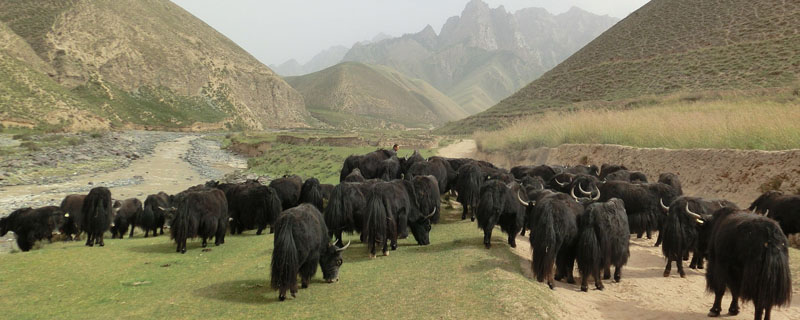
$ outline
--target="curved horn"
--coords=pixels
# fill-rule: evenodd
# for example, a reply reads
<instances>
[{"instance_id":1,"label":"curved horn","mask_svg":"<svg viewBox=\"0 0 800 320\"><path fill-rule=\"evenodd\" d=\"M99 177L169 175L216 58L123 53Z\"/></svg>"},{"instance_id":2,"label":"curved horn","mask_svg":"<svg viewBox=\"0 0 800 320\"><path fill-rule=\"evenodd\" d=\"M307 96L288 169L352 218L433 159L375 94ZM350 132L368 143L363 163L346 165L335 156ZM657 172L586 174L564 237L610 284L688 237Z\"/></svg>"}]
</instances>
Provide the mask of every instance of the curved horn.
<instances>
[{"instance_id":1,"label":"curved horn","mask_svg":"<svg viewBox=\"0 0 800 320\"><path fill-rule=\"evenodd\" d=\"M758 213L757 212L757 206L754 206L752 212L754 214Z\"/></svg>"},{"instance_id":2,"label":"curved horn","mask_svg":"<svg viewBox=\"0 0 800 320\"><path fill-rule=\"evenodd\" d=\"M596 192L597 190L597 195L591 200L596 201L600 199L601 194L599 188L600 187L595 186Z\"/></svg>"},{"instance_id":3,"label":"curved horn","mask_svg":"<svg viewBox=\"0 0 800 320\"><path fill-rule=\"evenodd\" d=\"M577 184L580 192L587 195L591 195L592 193L593 192L588 192L583 189L581 183L579 183Z\"/></svg>"},{"instance_id":4,"label":"curved horn","mask_svg":"<svg viewBox=\"0 0 800 320\"><path fill-rule=\"evenodd\" d=\"M563 187L569 184L569 182L563 182L565 183L559 182L557 178L554 179L554 180L556 184L557 184L562 187Z\"/></svg>"},{"instance_id":5,"label":"curved horn","mask_svg":"<svg viewBox=\"0 0 800 320\"><path fill-rule=\"evenodd\" d=\"M425 219L429 219L433 217L434 216L436 212L436 208L434 206L433 210L430 215L429 215L423 218Z\"/></svg>"},{"instance_id":6,"label":"curved horn","mask_svg":"<svg viewBox=\"0 0 800 320\"><path fill-rule=\"evenodd\" d=\"M702 216L693 212L689 209L689 203L687 200L686 208L686 212L694 219L702 219Z\"/></svg>"},{"instance_id":7,"label":"curved horn","mask_svg":"<svg viewBox=\"0 0 800 320\"><path fill-rule=\"evenodd\" d=\"M660 204L663 210L664 209L665 211L669 211L669 207L667 206L663 203L663 199L661 197L660 200Z\"/></svg>"},{"instance_id":8,"label":"curved horn","mask_svg":"<svg viewBox=\"0 0 800 320\"><path fill-rule=\"evenodd\" d=\"M570 193L571 197L577 201L578 201L578 197L575 196L574 191L575 190L575 186L572 187L574 188L572 188Z\"/></svg>"},{"instance_id":9,"label":"curved horn","mask_svg":"<svg viewBox=\"0 0 800 320\"><path fill-rule=\"evenodd\" d=\"M769 209L767 209L764 213L763 215L766 216L768 216L769 212Z\"/></svg>"},{"instance_id":10,"label":"curved horn","mask_svg":"<svg viewBox=\"0 0 800 320\"><path fill-rule=\"evenodd\" d=\"M601 173L601 169L599 166L596 171L598 177L599 177Z\"/></svg>"},{"instance_id":11,"label":"curved horn","mask_svg":"<svg viewBox=\"0 0 800 320\"><path fill-rule=\"evenodd\" d=\"M520 195L520 190L518 190L517 195L517 197L520 203L524 206L528 206L529 204L529 203L523 200Z\"/></svg>"},{"instance_id":12,"label":"curved horn","mask_svg":"<svg viewBox=\"0 0 800 320\"><path fill-rule=\"evenodd\" d=\"M335 249L337 252L342 251L346 249L350 246L351 242L350 239L347 244L344 247Z\"/></svg>"}]
</instances>

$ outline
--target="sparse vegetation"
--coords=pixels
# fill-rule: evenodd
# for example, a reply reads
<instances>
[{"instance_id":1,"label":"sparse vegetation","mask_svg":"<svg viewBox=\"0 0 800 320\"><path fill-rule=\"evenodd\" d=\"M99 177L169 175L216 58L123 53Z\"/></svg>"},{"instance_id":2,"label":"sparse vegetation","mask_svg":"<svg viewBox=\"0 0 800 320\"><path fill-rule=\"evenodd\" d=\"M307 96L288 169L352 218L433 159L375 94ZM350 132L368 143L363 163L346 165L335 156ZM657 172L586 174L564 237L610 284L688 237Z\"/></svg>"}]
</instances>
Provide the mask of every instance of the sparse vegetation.
<instances>
[{"instance_id":1,"label":"sparse vegetation","mask_svg":"<svg viewBox=\"0 0 800 320\"><path fill-rule=\"evenodd\" d=\"M496 248L485 250L482 244L482 236L473 223L457 220L461 213L449 211L443 213L443 222L433 226L430 246L417 246L412 237L400 241L400 247L389 256L368 260L365 245L359 243L357 235L345 237L354 242L344 254L339 283L323 283L319 270L308 289L301 289L296 298L278 303L277 292L269 289L269 270L273 235L256 236L252 230L241 236L227 236L225 244L202 253L199 240L190 241L186 255L175 253L175 246L168 236L144 239L138 230L134 239L107 240L104 248L87 248L81 242L55 243L30 252L0 255L0 307L8 318L58 318L68 316L95 318L112 316L116 318L232 318L273 318L390 319L508 319L522 315L533 318L552 318L556 301L547 287L523 276L518 258L506 246L504 236L499 232L492 238ZM53 267L68 262L70 267Z\"/></svg>"},{"instance_id":2,"label":"sparse vegetation","mask_svg":"<svg viewBox=\"0 0 800 320\"><path fill-rule=\"evenodd\" d=\"M679 99L657 106L627 110L598 110L590 109L571 112L552 112L519 120L505 129L492 132L480 132L475 135L479 148L484 151L508 151L539 147L552 147L564 144L584 143L589 144L617 144L636 147L695 148L724 148L750 150L780 150L800 148L800 102L793 98L786 101L765 101L761 96L710 101L701 100L694 102Z\"/></svg>"}]
</instances>

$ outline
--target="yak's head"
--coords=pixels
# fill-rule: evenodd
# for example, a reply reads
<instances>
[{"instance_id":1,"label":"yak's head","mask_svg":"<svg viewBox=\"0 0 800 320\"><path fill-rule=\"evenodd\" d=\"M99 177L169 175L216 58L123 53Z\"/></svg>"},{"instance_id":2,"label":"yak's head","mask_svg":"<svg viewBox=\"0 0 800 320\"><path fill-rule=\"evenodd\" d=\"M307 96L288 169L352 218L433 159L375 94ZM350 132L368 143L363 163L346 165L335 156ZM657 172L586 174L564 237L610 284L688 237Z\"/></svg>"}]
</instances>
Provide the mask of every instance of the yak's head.
<instances>
[{"instance_id":1,"label":"yak's head","mask_svg":"<svg viewBox=\"0 0 800 320\"><path fill-rule=\"evenodd\" d=\"M771 190L764 193L755 200L751 204L748 210L754 212L752 213L764 214L768 208L769 204L779 197L783 196L783 193L780 191Z\"/></svg>"},{"instance_id":2,"label":"yak's head","mask_svg":"<svg viewBox=\"0 0 800 320\"><path fill-rule=\"evenodd\" d=\"M428 215L421 218L416 221L410 222L408 224L409 229L411 230L412 234L419 245L429 245L430 243L429 233L432 228L431 224L431 220L436 212L436 208L434 207L432 212Z\"/></svg>"},{"instance_id":3,"label":"yak's head","mask_svg":"<svg viewBox=\"0 0 800 320\"><path fill-rule=\"evenodd\" d=\"M596 177L587 175L579 175L574 178L570 184L570 194L572 198L579 202L586 204L599 200L600 196L599 181Z\"/></svg>"},{"instance_id":4,"label":"yak's head","mask_svg":"<svg viewBox=\"0 0 800 320\"><path fill-rule=\"evenodd\" d=\"M10 222L8 217L4 217L6 218L0 218L0 236L5 236L10 230Z\"/></svg>"},{"instance_id":5,"label":"yak's head","mask_svg":"<svg viewBox=\"0 0 800 320\"><path fill-rule=\"evenodd\" d=\"M49 226L52 230L61 232L60 231L64 229L64 226L70 216L69 213L65 212L60 209L54 209L49 219Z\"/></svg>"},{"instance_id":6,"label":"yak's head","mask_svg":"<svg viewBox=\"0 0 800 320\"><path fill-rule=\"evenodd\" d=\"M333 243L328 244L321 254L319 262L322 270L325 281L329 283L337 282L338 280L339 269L343 263L342 252L349 247L350 243L349 241L344 247L340 248L334 244L338 241L334 239Z\"/></svg>"}]
</instances>

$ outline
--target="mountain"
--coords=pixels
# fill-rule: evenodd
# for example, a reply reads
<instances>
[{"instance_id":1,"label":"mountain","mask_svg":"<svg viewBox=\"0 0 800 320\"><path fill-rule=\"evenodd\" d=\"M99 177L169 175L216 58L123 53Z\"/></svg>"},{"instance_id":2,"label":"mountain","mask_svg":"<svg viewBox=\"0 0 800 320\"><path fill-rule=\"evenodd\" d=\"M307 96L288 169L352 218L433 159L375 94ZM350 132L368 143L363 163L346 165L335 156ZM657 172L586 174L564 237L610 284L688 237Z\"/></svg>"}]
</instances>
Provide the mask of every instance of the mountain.
<instances>
[{"instance_id":1,"label":"mountain","mask_svg":"<svg viewBox=\"0 0 800 320\"><path fill-rule=\"evenodd\" d=\"M480 112L516 91L565 59L602 32L618 21L613 17L599 16L574 8L563 14L553 15L540 8L528 8L510 14L503 6L493 9L480 0L474 0L468 3L460 16L451 17L443 26L439 34L429 25L418 33L372 43L360 43L353 46L343 60L388 66L412 77L423 79L450 97L470 113Z\"/></svg>"},{"instance_id":2,"label":"mountain","mask_svg":"<svg viewBox=\"0 0 800 320\"><path fill-rule=\"evenodd\" d=\"M322 70L337 64L342 61L343 58L349 49L343 46L334 46L323 51L314 56L310 61L303 65L294 59L292 59L278 66L270 65L270 68L280 75L285 77L288 76L296 76L308 74Z\"/></svg>"},{"instance_id":3,"label":"mountain","mask_svg":"<svg viewBox=\"0 0 800 320\"><path fill-rule=\"evenodd\" d=\"M510 97L484 112L446 126L440 130L447 133L464 133L479 129L495 129L522 116L573 107L577 104L591 102L636 104L627 101L639 97L709 90L759 90L765 88L796 88L800 83L800 9L800 1L767 0L759 1L734 0L721 2L708 0L653 0L617 24L560 64Z\"/></svg>"},{"instance_id":4,"label":"mountain","mask_svg":"<svg viewBox=\"0 0 800 320\"><path fill-rule=\"evenodd\" d=\"M398 127L430 128L448 121L460 119L467 116L466 112L457 104L423 80L409 78L393 69L383 66L369 65L352 62L346 62L312 74L296 77L287 77L286 81L303 95L308 110L319 120L337 127Z\"/></svg>"},{"instance_id":5,"label":"mountain","mask_svg":"<svg viewBox=\"0 0 800 320\"><path fill-rule=\"evenodd\" d=\"M130 126L139 127L145 126L173 128L233 127L259 129L274 127L304 127L308 116L301 95L279 77L236 44L178 6L167 0L36 0L32 1L0 0L0 44L0 67L4 75L0 82L0 120L7 124L43 126L77 129L88 127Z\"/></svg>"}]
</instances>

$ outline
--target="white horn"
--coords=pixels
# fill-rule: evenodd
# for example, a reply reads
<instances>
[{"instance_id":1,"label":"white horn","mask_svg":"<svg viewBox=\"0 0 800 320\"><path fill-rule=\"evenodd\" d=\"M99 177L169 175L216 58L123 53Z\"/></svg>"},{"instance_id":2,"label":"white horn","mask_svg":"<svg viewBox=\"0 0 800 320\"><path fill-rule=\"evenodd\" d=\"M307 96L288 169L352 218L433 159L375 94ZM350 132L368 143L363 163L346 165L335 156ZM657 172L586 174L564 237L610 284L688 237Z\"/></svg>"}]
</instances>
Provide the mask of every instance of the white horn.
<instances>
[{"instance_id":1,"label":"white horn","mask_svg":"<svg viewBox=\"0 0 800 320\"><path fill-rule=\"evenodd\" d=\"M434 206L432 213L429 215L425 217L425 219L429 219L433 217L434 216L436 212L436 208Z\"/></svg>"},{"instance_id":2,"label":"white horn","mask_svg":"<svg viewBox=\"0 0 800 320\"><path fill-rule=\"evenodd\" d=\"M574 188L572 188L570 193L571 197L572 197L576 200L574 201L578 201L578 197L575 196L574 192L575 186L572 187Z\"/></svg>"},{"instance_id":3,"label":"white horn","mask_svg":"<svg viewBox=\"0 0 800 320\"><path fill-rule=\"evenodd\" d=\"M583 189L581 183L578 183L578 187L580 192L582 192L582 193L587 195L591 195L591 192L588 192Z\"/></svg>"},{"instance_id":4,"label":"white horn","mask_svg":"<svg viewBox=\"0 0 800 320\"><path fill-rule=\"evenodd\" d=\"M346 249L350 246L351 242L350 239L347 244L343 247L341 248L337 248L336 251L342 251Z\"/></svg>"},{"instance_id":5,"label":"white horn","mask_svg":"<svg viewBox=\"0 0 800 320\"><path fill-rule=\"evenodd\" d=\"M597 191L597 196L596 196L591 200L595 201L599 200L601 195L599 188L599 187L594 186Z\"/></svg>"},{"instance_id":6,"label":"white horn","mask_svg":"<svg viewBox=\"0 0 800 320\"><path fill-rule=\"evenodd\" d=\"M554 179L554 180L558 185L563 187L569 184L569 182L567 182L563 183L559 182L557 178Z\"/></svg>"},{"instance_id":7,"label":"white horn","mask_svg":"<svg viewBox=\"0 0 800 320\"><path fill-rule=\"evenodd\" d=\"M517 195L519 202L524 206L528 206L529 204L529 203L523 200L520 195L520 191L518 189Z\"/></svg>"},{"instance_id":8,"label":"white horn","mask_svg":"<svg viewBox=\"0 0 800 320\"><path fill-rule=\"evenodd\" d=\"M702 219L702 216L691 211L689 207L689 202L687 202L686 206L686 210L687 214L689 214L692 218L697 219Z\"/></svg>"},{"instance_id":9,"label":"white horn","mask_svg":"<svg viewBox=\"0 0 800 320\"><path fill-rule=\"evenodd\" d=\"M767 209L764 214L764 216L768 216L769 212L769 209Z\"/></svg>"},{"instance_id":10,"label":"white horn","mask_svg":"<svg viewBox=\"0 0 800 320\"><path fill-rule=\"evenodd\" d=\"M664 209L665 211L669 211L669 207L667 206L663 203L663 199L661 197L660 200L660 204L663 210Z\"/></svg>"}]
</instances>

